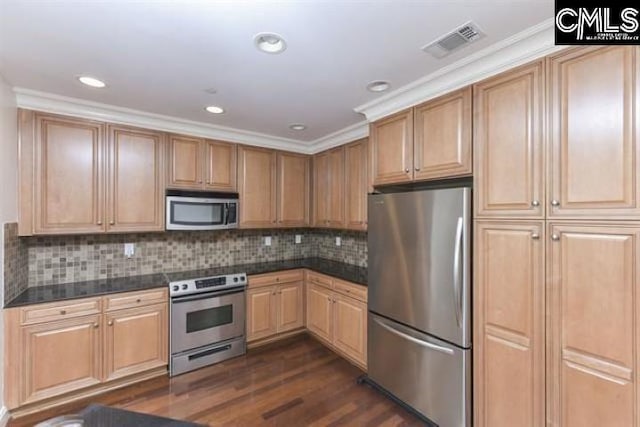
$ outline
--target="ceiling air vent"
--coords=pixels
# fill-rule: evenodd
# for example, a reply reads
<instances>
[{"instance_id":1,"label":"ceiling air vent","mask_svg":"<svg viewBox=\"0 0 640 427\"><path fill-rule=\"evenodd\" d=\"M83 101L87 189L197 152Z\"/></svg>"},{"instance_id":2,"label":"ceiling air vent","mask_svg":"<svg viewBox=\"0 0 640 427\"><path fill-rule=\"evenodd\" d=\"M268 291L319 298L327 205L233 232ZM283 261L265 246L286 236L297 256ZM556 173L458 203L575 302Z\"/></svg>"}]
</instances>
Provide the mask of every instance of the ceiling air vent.
<instances>
[{"instance_id":1,"label":"ceiling air vent","mask_svg":"<svg viewBox=\"0 0 640 427\"><path fill-rule=\"evenodd\" d=\"M421 48L421 49L437 58L443 58L455 50L476 41L485 36L485 35L474 22L467 22L467 23Z\"/></svg>"}]
</instances>

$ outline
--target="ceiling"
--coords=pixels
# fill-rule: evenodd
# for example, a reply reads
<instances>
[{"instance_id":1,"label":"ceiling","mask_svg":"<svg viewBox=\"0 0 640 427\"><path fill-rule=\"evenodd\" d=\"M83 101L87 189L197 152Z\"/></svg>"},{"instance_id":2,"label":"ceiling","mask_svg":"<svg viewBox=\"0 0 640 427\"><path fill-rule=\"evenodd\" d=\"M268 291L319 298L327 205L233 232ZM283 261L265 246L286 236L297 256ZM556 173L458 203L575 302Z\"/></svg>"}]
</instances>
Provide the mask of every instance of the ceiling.
<instances>
[{"instance_id":1,"label":"ceiling","mask_svg":"<svg viewBox=\"0 0 640 427\"><path fill-rule=\"evenodd\" d=\"M372 80L388 80L392 85L391 91L549 18L553 13L553 0L348 1L344 0L302 1L142 1L0 0L0 73L14 86L149 112L303 141L311 141L364 120L353 108L382 96L366 91L365 86ZM485 38L440 60L423 53L420 47L471 19L487 34ZM260 32L274 32L283 36L289 47L277 56L263 53L254 48L253 36ZM106 89L92 89L79 83L75 76L87 74L106 80ZM213 104L225 107L225 114L213 115L204 111L204 107ZM304 123L309 127L302 132L288 129L291 123ZM213 95L204 91L211 88L217 90Z\"/></svg>"}]
</instances>

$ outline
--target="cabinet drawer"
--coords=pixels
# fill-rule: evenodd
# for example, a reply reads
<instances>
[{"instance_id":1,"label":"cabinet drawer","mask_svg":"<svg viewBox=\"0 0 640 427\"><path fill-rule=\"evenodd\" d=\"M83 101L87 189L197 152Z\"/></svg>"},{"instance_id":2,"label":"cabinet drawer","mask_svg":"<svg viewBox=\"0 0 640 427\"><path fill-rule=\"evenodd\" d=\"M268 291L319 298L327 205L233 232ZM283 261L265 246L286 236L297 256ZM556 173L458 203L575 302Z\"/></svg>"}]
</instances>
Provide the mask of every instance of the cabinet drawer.
<instances>
[{"instance_id":1,"label":"cabinet drawer","mask_svg":"<svg viewBox=\"0 0 640 427\"><path fill-rule=\"evenodd\" d=\"M164 302L168 302L167 289L163 288L147 291L131 292L116 294L104 297L105 301L105 312L122 309Z\"/></svg>"},{"instance_id":2,"label":"cabinet drawer","mask_svg":"<svg viewBox=\"0 0 640 427\"><path fill-rule=\"evenodd\" d=\"M317 273L308 270L307 274L307 278L308 282L329 288L332 288L334 279L328 276Z\"/></svg>"},{"instance_id":3,"label":"cabinet drawer","mask_svg":"<svg viewBox=\"0 0 640 427\"><path fill-rule=\"evenodd\" d=\"M20 321L22 325L27 325L67 319L86 315L99 314L101 311L101 302L100 298L93 298L89 299L85 299L44 304L39 304L21 308Z\"/></svg>"},{"instance_id":4,"label":"cabinet drawer","mask_svg":"<svg viewBox=\"0 0 640 427\"><path fill-rule=\"evenodd\" d=\"M248 281L248 287L252 288L292 282L303 280L303 270L288 270L273 273L269 273L249 276Z\"/></svg>"},{"instance_id":5,"label":"cabinet drawer","mask_svg":"<svg viewBox=\"0 0 640 427\"><path fill-rule=\"evenodd\" d=\"M334 279L334 287L335 291L362 301L367 302L367 289L366 287L337 279Z\"/></svg>"}]
</instances>

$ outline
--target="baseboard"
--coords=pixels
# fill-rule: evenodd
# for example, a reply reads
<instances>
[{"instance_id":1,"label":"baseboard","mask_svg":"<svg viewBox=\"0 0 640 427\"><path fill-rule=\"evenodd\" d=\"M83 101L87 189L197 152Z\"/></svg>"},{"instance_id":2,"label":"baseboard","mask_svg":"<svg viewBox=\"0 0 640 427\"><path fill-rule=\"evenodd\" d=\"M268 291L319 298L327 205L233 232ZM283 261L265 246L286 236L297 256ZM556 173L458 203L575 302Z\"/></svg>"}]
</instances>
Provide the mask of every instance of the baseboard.
<instances>
[{"instance_id":1,"label":"baseboard","mask_svg":"<svg viewBox=\"0 0 640 427\"><path fill-rule=\"evenodd\" d=\"M9 420L10 416L9 412L6 406L2 406L0 409L0 427L5 427L7 424Z\"/></svg>"},{"instance_id":2,"label":"baseboard","mask_svg":"<svg viewBox=\"0 0 640 427\"><path fill-rule=\"evenodd\" d=\"M283 333L273 336L257 340L247 343L247 349L253 349L285 339L296 335L301 334L307 331L303 326L301 328L291 331Z\"/></svg>"}]
</instances>

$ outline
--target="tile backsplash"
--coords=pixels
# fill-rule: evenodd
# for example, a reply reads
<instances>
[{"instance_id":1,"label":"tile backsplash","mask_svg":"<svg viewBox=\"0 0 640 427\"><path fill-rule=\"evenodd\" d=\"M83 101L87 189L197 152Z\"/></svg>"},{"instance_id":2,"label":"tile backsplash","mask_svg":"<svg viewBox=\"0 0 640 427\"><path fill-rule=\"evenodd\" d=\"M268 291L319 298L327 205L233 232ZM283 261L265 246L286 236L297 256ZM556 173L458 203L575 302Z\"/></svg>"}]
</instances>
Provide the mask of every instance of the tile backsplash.
<instances>
[{"instance_id":1,"label":"tile backsplash","mask_svg":"<svg viewBox=\"0 0 640 427\"><path fill-rule=\"evenodd\" d=\"M321 257L363 266L367 266L367 241L365 232L307 229L275 230L240 230L152 233L117 235L94 235L27 237L18 239L27 254L28 265L25 269L29 287L115 277L188 270L219 266L309 257ZM124 243L135 243L135 255L130 258L124 257ZM302 235L302 243L295 244L295 234ZM271 246L265 246L264 241L266 236L271 236ZM338 235L341 239L341 246L336 246L335 239Z\"/></svg>"},{"instance_id":2,"label":"tile backsplash","mask_svg":"<svg viewBox=\"0 0 640 427\"><path fill-rule=\"evenodd\" d=\"M17 233L18 229L17 223L5 223L3 228L4 240L4 302L10 301L27 288L28 284L28 255L26 242L23 238L19 238Z\"/></svg>"}]
</instances>

